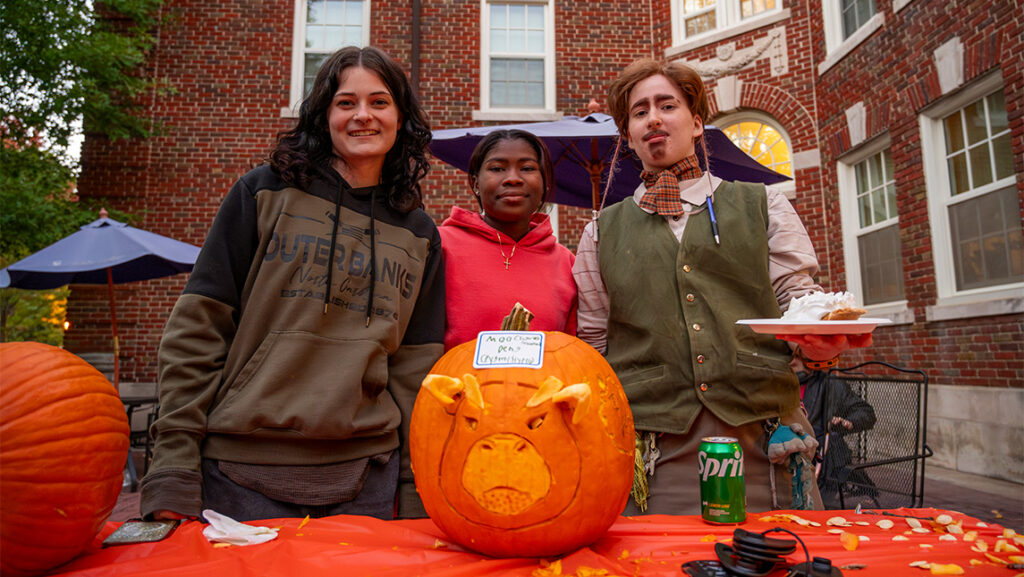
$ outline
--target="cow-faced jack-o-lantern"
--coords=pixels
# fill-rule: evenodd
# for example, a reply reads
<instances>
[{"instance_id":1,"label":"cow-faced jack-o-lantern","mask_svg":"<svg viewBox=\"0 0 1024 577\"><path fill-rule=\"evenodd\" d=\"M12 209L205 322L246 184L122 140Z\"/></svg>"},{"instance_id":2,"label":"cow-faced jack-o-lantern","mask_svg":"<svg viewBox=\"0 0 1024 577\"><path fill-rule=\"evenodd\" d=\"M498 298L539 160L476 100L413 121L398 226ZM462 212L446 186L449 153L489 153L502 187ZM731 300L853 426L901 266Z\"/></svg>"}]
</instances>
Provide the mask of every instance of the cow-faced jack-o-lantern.
<instances>
[{"instance_id":1,"label":"cow-faced jack-o-lantern","mask_svg":"<svg viewBox=\"0 0 1024 577\"><path fill-rule=\"evenodd\" d=\"M573 336L557 332L545 332L541 368L502 367L474 369L475 340L453 348L434 365L417 398L411 422L410 447L417 488L429 516L455 543L491 556L554 556L585 546L600 538L623 510L632 485L634 465L634 433L632 417L625 394L611 367L596 350Z\"/></svg>"}]
</instances>

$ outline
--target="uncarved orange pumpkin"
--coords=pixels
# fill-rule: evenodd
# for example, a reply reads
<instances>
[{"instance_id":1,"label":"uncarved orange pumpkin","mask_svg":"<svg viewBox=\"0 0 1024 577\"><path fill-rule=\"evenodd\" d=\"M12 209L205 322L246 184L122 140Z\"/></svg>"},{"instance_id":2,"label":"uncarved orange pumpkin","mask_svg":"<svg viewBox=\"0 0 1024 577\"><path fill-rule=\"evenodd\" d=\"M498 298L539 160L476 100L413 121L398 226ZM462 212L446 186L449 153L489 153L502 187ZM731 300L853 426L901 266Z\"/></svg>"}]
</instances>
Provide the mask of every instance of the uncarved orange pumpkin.
<instances>
[{"instance_id":1,"label":"uncarved orange pumpkin","mask_svg":"<svg viewBox=\"0 0 1024 577\"><path fill-rule=\"evenodd\" d=\"M475 340L453 348L435 364L418 394L410 425L410 451L417 489L430 517L455 543L491 556L553 556L578 549L599 539L623 510L632 485L634 462L634 428L628 401L613 370L596 350L575 337L559 332L546 332L542 368L473 368Z\"/></svg>"},{"instance_id":2,"label":"uncarved orange pumpkin","mask_svg":"<svg viewBox=\"0 0 1024 577\"><path fill-rule=\"evenodd\" d=\"M125 410L112 384L100 372L76 355L53 346L32 342L0 343L0 575L36 575L73 559L90 543L113 510L120 492L129 443L129 426Z\"/></svg>"}]
</instances>

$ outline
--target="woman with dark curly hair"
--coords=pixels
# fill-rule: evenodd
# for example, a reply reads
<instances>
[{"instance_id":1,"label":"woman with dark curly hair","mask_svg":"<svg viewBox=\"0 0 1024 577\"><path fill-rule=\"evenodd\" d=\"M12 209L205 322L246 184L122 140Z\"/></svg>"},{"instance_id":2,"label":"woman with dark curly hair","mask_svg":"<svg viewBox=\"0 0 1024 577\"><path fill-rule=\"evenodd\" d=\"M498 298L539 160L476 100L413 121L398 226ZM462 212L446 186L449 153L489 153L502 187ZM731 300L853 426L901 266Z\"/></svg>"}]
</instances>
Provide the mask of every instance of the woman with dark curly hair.
<instances>
[{"instance_id":1,"label":"woman with dark curly hair","mask_svg":"<svg viewBox=\"0 0 1024 577\"><path fill-rule=\"evenodd\" d=\"M154 428L156 442L153 463L142 484L141 513L154 518L197 517L206 508L239 520L353 514L392 518L397 492L402 493L399 514L421 514L403 444L419 383L443 351L445 296L440 236L431 218L423 211L419 183L428 170L429 125L400 66L379 49L348 47L324 61L294 129L281 133L268 163L241 177L223 202L186 287L168 321L159 351L161 411Z\"/></svg>"}]
</instances>

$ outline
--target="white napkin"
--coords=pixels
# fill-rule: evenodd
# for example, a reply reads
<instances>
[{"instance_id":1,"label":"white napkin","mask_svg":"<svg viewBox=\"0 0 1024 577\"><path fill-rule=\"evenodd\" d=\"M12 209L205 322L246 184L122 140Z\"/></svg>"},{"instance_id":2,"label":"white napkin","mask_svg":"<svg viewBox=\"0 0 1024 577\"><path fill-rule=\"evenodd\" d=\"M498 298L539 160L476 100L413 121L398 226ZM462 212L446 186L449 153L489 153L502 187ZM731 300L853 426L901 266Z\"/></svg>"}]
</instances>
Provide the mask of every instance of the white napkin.
<instances>
[{"instance_id":1,"label":"white napkin","mask_svg":"<svg viewBox=\"0 0 1024 577\"><path fill-rule=\"evenodd\" d=\"M270 541L277 537L277 529L267 527L246 525L214 511L207 509L202 512L203 517L210 523L203 531L204 536L211 542L219 542L242 546L258 544Z\"/></svg>"}]
</instances>

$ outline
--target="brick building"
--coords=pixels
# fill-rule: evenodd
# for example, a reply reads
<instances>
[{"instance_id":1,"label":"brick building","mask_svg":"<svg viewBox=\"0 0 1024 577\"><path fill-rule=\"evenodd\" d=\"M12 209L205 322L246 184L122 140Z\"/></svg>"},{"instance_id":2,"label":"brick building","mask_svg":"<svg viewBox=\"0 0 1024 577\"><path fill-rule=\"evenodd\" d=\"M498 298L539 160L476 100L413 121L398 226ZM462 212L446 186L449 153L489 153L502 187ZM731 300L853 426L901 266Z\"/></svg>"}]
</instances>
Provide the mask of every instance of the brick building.
<instances>
[{"instance_id":1,"label":"brick building","mask_svg":"<svg viewBox=\"0 0 1024 577\"><path fill-rule=\"evenodd\" d=\"M87 134L79 193L142 216L140 227L200 245L220 202L233 182L265 156L276 132L290 125L304 86L322 55L346 43L377 45L405 64L435 128L540 120L585 114L591 98L603 103L606 85L625 64L641 56L683 61L698 69L711 87L713 116L710 120L765 163L795 178L783 187L801 215L819 254L822 286L856 292L873 315L891 318L895 324L877 330L874 348L844 357L844 364L875 358L927 371L931 381L930 443L940 464L1024 483L1024 249L1020 222L1024 209L1024 14L1020 0L605 0L407 0L238 0L219 2L164 0L166 20L146 72L166 79L175 90L148 103L151 116L165 127L161 137L112 144ZM123 382L155 382L156 351L163 324L185 280L183 276L117 287ZM75 352L109 351L109 321L104 290L75 286L69 303L66 347ZM454 205L474 207L463 175L437 162L425 186L427 210L439 223ZM559 239L573 249L590 212L565 206L556 209Z\"/></svg>"}]
</instances>

